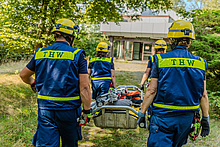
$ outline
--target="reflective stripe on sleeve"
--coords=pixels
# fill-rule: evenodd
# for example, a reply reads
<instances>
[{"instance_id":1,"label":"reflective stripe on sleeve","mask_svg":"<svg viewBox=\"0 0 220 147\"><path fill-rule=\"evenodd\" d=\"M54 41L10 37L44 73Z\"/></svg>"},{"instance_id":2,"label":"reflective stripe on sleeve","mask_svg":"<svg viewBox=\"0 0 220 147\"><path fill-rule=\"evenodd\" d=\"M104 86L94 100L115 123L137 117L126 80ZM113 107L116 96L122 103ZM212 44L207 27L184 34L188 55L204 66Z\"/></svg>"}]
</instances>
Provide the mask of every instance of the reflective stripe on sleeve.
<instances>
[{"instance_id":1,"label":"reflective stripe on sleeve","mask_svg":"<svg viewBox=\"0 0 220 147\"><path fill-rule=\"evenodd\" d=\"M163 104L153 103L153 106L163 108L169 109L180 110L195 110L199 108L199 105L193 106L181 106L167 105Z\"/></svg>"},{"instance_id":2,"label":"reflective stripe on sleeve","mask_svg":"<svg viewBox=\"0 0 220 147\"><path fill-rule=\"evenodd\" d=\"M78 100L80 99L80 96L70 97L56 97L48 96L38 95L38 99L52 100L57 101L65 101Z\"/></svg>"},{"instance_id":3,"label":"reflective stripe on sleeve","mask_svg":"<svg viewBox=\"0 0 220 147\"><path fill-rule=\"evenodd\" d=\"M113 79L110 77L99 77L97 78L91 78L91 80L98 80L109 79Z\"/></svg>"},{"instance_id":4,"label":"reflective stripe on sleeve","mask_svg":"<svg viewBox=\"0 0 220 147\"><path fill-rule=\"evenodd\" d=\"M43 49L39 49L36 54L35 56L35 60L40 59L48 58L49 59L63 59L74 60L75 54L81 50L79 49L75 50L74 52L66 51L49 50L40 51Z\"/></svg>"},{"instance_id":5,"label":"reflective stripe on sleeve","mask_svg":"<svg viewBox=\"0 0 220 147\"><path fill-rule=\"evenodd\" d=\"M174 67L184 67L195 68L203 70L205 70L205 63L202 57L201 59L200 57L201 61L197 59L185 58L166 58L162 59L160 55L161 54L157 54L158 60L158 66L159 68Z\"/></svg>"},{"instance_id":6,"label":"reflective stripe on sleeve","mask_svg":"<svg viewBox=\"0 0 220 147\"><path fill-rule=\"evenodd\" d=\"M149 56L151 57L152 64L154 62L154 58L153 55Z\"/></svg>"}]
</instances>

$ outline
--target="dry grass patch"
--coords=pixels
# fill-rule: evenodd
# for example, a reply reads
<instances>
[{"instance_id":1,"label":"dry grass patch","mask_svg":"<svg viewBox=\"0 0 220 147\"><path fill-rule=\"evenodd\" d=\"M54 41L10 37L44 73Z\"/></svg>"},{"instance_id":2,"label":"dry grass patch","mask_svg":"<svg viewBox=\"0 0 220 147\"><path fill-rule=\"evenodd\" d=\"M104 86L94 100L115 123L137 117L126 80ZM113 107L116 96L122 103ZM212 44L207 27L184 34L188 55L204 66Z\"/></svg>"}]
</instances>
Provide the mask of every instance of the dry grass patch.
<instances>
[{"instance_id":1,"label":"dry grass patch","mask_svg":"<svg viewBox=\"0 0 220 147\"><path fill-rule=\"evenodd\" d=\"M0 86L12 85L17 84L15 85L19 84L23 84L23 82L19 76L18 74L0 74Z\"/></svg>"},{"instance_id":2,"label":"dry grass patch","mask_svg":"<svg viewBox=\"0 0 220 147\"><path fill-rule=\"evenodd\" d=\"M26 65L29 61L30 60L26 61L28 60L21 60L23 61L15 62L11 62L5 63L1 65L0 66L0 74L7 74L5 73L15 74L19 73Z\"/></svg>"}]
</instances>

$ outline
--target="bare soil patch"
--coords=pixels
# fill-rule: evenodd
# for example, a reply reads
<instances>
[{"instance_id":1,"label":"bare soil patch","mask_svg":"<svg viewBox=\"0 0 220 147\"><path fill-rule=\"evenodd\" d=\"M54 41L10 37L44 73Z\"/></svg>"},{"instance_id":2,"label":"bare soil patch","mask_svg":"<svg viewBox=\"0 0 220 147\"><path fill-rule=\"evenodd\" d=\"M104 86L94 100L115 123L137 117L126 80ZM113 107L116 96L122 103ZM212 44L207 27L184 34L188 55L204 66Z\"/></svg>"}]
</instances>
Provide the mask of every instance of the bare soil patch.
<instances>
[{"instance_id":1,"label":"bare soil patch","mask_svg":"<svg viewBox=\"0 0 220 147\"><path fill-rule=\"evenodd\" d=\"M115 70L118 71L131 71L133 72L142 71L142 72L146 70L147 66L147 63L130 63L118 62L113 63L115 64Z\"/></svg>"}]
</instances>

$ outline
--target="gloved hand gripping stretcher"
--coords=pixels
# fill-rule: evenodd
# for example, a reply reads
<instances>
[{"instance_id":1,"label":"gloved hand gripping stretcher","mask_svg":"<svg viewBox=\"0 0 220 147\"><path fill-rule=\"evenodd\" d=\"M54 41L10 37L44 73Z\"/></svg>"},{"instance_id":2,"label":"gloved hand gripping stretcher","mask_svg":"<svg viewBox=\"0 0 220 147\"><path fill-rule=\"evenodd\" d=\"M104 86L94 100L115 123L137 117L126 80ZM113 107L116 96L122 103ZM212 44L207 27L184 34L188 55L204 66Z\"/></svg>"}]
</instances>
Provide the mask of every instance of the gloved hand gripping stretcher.
<instances>
[{"instance_id":1,"label":"gloved hand gripping stretcher","mask_svg":"<svg viewBox=\"0 0 220 147\"><path fill-rule=\"evenodd\" d=\"M108 93L102 95L96 98L96 101L92 102L91 105L92 118L93 118L95 126L102 128L116 128L129 129L133 129L137 128L137 120L138 116L137 114L140 108L141 108L143 97L143 91L138 88L138 87L131 85L121 85L116 88Z\"/></svg>"}]
</instances>

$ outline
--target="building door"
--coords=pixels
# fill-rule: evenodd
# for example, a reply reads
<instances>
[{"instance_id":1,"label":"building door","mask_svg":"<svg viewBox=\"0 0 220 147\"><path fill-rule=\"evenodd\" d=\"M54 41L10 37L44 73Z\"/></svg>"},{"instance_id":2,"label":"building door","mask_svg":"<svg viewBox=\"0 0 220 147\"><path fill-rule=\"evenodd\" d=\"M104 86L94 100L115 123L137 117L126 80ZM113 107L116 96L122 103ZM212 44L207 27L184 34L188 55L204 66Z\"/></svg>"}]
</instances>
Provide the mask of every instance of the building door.
<instances>
[{"instance_id":1,"label":"building door","mask_svg":"<svg viewBox=\"0 0 220 147\"><path fill-rule=\"evenodd\" d=\"M152 53L151 54L152 44L144 44L143 50L143 54L142 58L143 56L142 61L144 60L146 61L150 58L149 57Z\"/></svg>"},{"instance_id":2,"label":"building door","mask_svg":"<svg viewBox=\"0 0 220 147\"><path fill-rule=\"evenodd\" d=\"M141 55L140 57L141 51L141 43L139 42L134 42L133 56L133 60L140 60L140 59Z\"/></svg>"}]
</instances>

